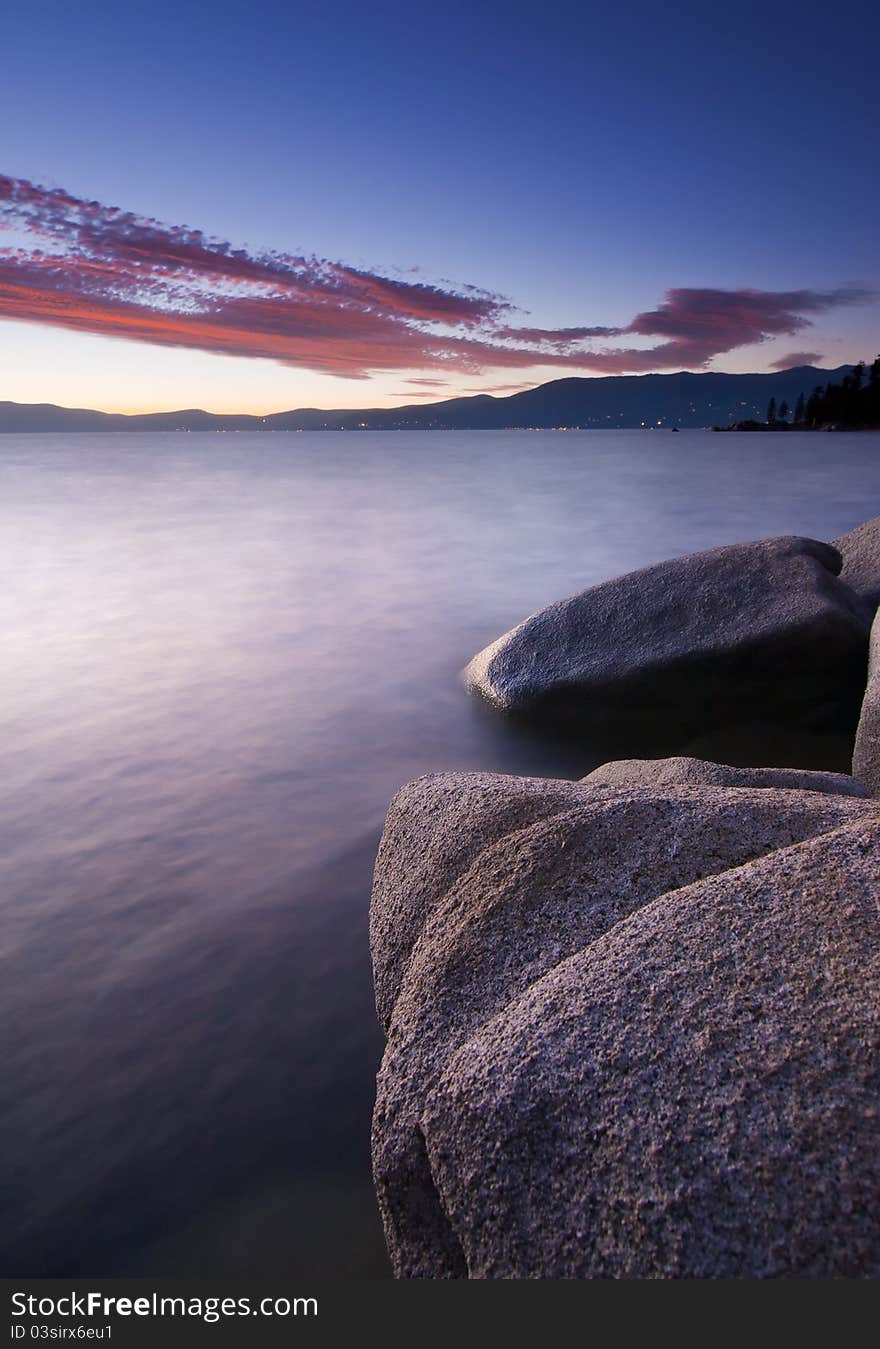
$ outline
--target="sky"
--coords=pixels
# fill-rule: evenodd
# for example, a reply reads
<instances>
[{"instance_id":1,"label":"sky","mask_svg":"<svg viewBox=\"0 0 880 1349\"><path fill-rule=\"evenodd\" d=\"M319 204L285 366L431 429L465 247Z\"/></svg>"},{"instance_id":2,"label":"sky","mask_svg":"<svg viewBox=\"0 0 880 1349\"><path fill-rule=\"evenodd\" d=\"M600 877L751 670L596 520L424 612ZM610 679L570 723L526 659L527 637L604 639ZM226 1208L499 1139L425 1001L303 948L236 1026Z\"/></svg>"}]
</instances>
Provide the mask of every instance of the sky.
<instances>
[{"instance_id":1,"label":"sky","mask_svg":"<svg viewBox=\"0 0 880 1349\"><path fill-rule=\"evenodd\" d=\"M564 3L355 3L215 4L156 1L146 8L89 0L83 5L32 2L5 10L0 119L0 398L133 412L182 407L265 413L304 406L392 406L474 392L508 392L553 378L692 369L747 371L873 359L880 347L880 277L875 240L880 198L874 111L879 14L859 1L839 11L820 4Z\"/></svg>"}]
</instances>

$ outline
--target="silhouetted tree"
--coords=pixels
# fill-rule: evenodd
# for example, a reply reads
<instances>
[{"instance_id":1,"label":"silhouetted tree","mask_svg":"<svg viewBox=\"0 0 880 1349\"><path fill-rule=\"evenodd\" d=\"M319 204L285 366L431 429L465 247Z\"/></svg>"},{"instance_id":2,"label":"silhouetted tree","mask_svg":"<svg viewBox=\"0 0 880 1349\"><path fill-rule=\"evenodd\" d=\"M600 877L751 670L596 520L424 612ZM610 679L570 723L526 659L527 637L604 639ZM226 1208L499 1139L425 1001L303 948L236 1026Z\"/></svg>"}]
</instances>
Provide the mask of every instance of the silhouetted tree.
<instances>
[{"instance_id":1,"label":"silhouetted tree","mask_svg":"<svg viewBox=\"0 0 880 1349\"><path fill-rule=\"evenodd\" d=\"M867 371L867 382L865 382L866 366L860 361L851 373L844 377L840 384L829 384L824 388L818 387L807 402L805 412L807 423L814 427L831 426L861 428L880 427L880 358L878 356Z\"/></svg>"},{"instance_id":2,"label":"silhouetted tree","mask_svg":"<svg viewBox=\"0 0 880 1349\"><path fill-rule=\"evenodd\" d=\"M820 408L823 396L823 386L816 386L806 405L806 420L811 426L815 426L818 422Z\"/></svg>"},{"instance_id":3,"label":"silhouetted tree","mask_svg":"<svg viewBox=\"0 0 880 1349\"><path fill-rule=\"evenodd\" d=\"M880 426L880 355L874 361L869 369L868 384L862 395L867 409L867 425L876 427Z\"/></svg>"},{"instance_id":4,"label":"silhouetted tree","mask_svg":"<svg viewBox=\"0 0 880 1349\"><path fill-rule=\"evenodd\" d=\"M792 413L787 402L784 398L778 405L775 396L769 400L765 425L782 428L791 424L813 428L880 429L880 354L869 366L860 361L838 384L817 385L807 399L802 391L797 397L792 424L788 419ZM750 429L759 427L761 423L752 421L738 424Z\"/></svg>"}]
</instances>

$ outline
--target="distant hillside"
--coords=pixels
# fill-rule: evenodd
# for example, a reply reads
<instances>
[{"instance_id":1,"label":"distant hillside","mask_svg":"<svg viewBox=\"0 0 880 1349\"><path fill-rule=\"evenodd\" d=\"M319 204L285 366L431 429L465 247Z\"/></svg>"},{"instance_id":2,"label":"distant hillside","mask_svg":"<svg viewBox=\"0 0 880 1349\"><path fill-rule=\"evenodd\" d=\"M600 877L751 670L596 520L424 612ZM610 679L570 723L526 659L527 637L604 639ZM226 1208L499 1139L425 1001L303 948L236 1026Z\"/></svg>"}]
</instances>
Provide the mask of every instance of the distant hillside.
<instances>
[{"instance_id":1,"label":"distant hillside","mask_svg":"<svg viewBox=\"0 0 880 1349\"><path fill-rule=\"evenodd\" d=\"M580 427L588 429L654 426L702 427L751 418L764 418L770 397L794 405L801 392L808 398L816 386L843 379L854 367L844 366L831 370L807 366L771 374L679 373L554 380L527 391L500 398L482 395L391 409L324 410L302 409L262 416L212 414L198 409L128 416L52 405L0 402L0 432L235 431L349 429L394 430L451 430Z\"/></svg>"}]
</instances>

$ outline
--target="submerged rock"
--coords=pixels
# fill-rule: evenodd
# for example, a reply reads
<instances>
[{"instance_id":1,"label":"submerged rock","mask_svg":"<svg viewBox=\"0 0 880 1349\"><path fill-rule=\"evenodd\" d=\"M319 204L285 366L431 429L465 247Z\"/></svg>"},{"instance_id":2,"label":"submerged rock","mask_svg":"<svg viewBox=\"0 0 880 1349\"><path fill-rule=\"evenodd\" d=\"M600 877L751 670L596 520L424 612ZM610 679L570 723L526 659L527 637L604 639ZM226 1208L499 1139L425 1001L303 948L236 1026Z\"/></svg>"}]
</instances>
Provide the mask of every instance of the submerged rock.
<instances>
[{"instance_id":1,"label":"submerged rock","mask_svg":"<svg viewBox=\"0 0 880 1349\"><path fill-rule=\"evenodd\" d=\"M880 614L874 621L871 638L868 679L856 736L853 760L853 772L863 780L874 798L880 796Z\"/></svg>"},{"instance_id":2,"label":"submerged rock","mask_svg":"<svg viewBox=\"0 0 880 1349\"><path fill-rule=\"evenodd\" d=\"M880 1273L880 1215L866 1196L880 1176L876 1105L878 1016L869 967L877 952L880 810L875 802L811 791L682 785L621 787L447 773L410 784L392 804L377 863L371 921L376 987L389 1040L378 1081L373 1137L374 1172L392 1262L399 1277L548 1277Z\"/></svg>"},{"instance_id":3,"label":"submerged rock","mask_svg":"<svg viewBox=\"0 0 880 1349\"><path fill-rule=\"evenodd\" d=\"M880 517L875 517L835 540L832 546L840 552L843 560L841 579L875 609L880 603Z\"/></svg>"},{"instance_id":4,"label":"submerged rock","mask_svg":"<svg viewBox=\"0 0 880 1349\"><path fill-rule=\"evenodd\" d=\"M660 727L673 734L693 733L756 716L762 719L792 718L818 725L845 722L854 728L864 675L870 617L866 604L839 578L841 555L828 544L797 537L782 537L716 549L661 563L598 585L540 611L490 645L471 662L464 675L470 687L504 710L590 730L616 720L634 727Z\"/></svg>"},{"instance_id":5,"label":"submerged rock","mask_svg":"<svg viewBox=\"0 0 880 1349\"><path fill-rule=\"evenodd\" d=\"M758 788L785 788L864 797L870 795L864 783L847 774L790 768L744 768L714 763L691 757L674 757L662 759L633 759L612 761L599 767L582 779L585 783L615 786L692 785L734 786Z\"/></svg>"}]
</instances>

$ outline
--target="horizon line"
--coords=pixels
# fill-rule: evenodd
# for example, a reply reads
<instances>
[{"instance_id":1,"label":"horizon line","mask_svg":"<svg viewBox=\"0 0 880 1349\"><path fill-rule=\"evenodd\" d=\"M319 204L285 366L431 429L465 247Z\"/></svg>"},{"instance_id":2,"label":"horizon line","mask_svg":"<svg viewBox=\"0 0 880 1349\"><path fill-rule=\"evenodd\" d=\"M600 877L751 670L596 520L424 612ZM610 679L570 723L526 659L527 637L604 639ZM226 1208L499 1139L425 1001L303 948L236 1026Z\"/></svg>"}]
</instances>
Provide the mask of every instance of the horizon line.
<instances>
[{"instance_id":1,"label":"horizon line","mask_svg":"<svg viewBox=\"0 0 880 1349\"><path fill-rule=\"evenodd\" d=\"M536 383L511 394L500 395L478 390L425 402L390 404L386 406L358 404L323 407L309 405L285 406L272 411L217 410L198 406L184 406L123 410L116 407L87 406L62 404L49 401L21 402L15 399L0 399L0 403L25 408L55 408L67 412L84 412L110 416L131 417L202 413L206 415L220 417L247 417L257 420L305 412L335 414L353 412L391 413L411 408L426 411L432 407L479 398L502 402L552 384L620 380L672 379L686 374L698 377L725 376L744 378L782 376L801 369L830 374L856 363L844 362L837 366L793 365L782 370L760 371L689 370L644 372L629 374L564 376Z\"/></svg>"}]
</instances>

